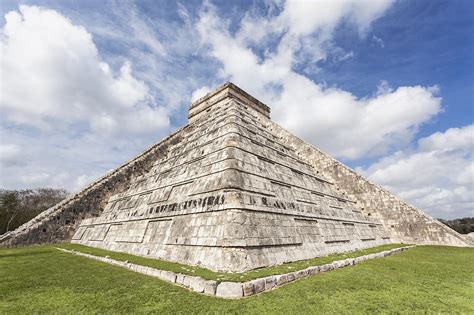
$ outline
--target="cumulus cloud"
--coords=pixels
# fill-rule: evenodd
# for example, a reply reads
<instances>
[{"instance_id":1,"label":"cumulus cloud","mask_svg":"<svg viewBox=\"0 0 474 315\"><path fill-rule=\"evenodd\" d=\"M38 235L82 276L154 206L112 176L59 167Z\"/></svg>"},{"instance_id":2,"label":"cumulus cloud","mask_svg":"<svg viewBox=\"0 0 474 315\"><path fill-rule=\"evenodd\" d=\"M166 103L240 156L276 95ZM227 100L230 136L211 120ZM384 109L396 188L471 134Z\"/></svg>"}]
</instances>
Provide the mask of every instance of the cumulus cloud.
<instances>
[{"instance_id":1,"label":"cumulus cloud","mask_svg":"<svg viewBox=\"0 0 474 315\"><path fill-rule=\"evenodd\" d=\"M389 88L387 83L378 88L376 95L358 99L351 92L315 83L307 76L295 70L295 66L306 60L318 61L326 58L327 54L336 50L332 42L332 36L335 28L344 21L351 23L358 29L361 36L365 36L372 22L384 14L391 4L387 1L369 2L336 1L332 2L287 1L277 16L254 16L247 14L241 22L240 28L234 35L230 31L227 21L220 19L213 5L207 5L201 13L197 28L204 43L208 44L209 54L221 62L220 76L235 82L266 102L272 105L273 119L291 131L337 157L348 159L357 159L368 156L379 156L410 142L421 124L428 121L442 110L437 87L410 86L393 89ZM262 43L268 45L269 41L274 43L276 48L262 57L255 53L255 48Z\"/></svg>"},{"instance_id":2,"label":"cumulus cloud","mask_svg":"<svg viewBox=\"0 0 474 315\"><path fill-rule=\"evenodd\" d=\"M109 169L114 168L156 141L169 130L171 110L165 106L157 106L154 93L147 81L137 76L134 70L134 59L124 56L106 61L99 51L90 32L82 26L72 21L57 11L35 6L20 6L18 10L9 12L5 16L5 23L1 30L1 52L0 65L2 73L0 77L0 132L2 144L0 148L0 187L12 189L47 187L65 188L74 192ZM165 53L149 31L137 40L145 43L154 54ZM137 32L145 30L145 26L135 19L130 27Z\"/></svg>"},{"instance_id":3,"label":"cumulus cloud","mask_svg":"<svg viewBox=\"0 0 474 315\"><path fill-rule=\"evenodd\" d=\"M429 136L418 140L417 147L413 150L398 151L393 154L383 158L366 169L359 170L373 181L384 186L398 195L424 210L437 217L448 218L463 216L474 216L474 125L469 125L461 128L452 128L442 132L437 132Z\"/></svg>"},{"instance_id":4,"label":"cumulus cloud","mask_svg":"<svg viewBox=\"0 0 474 315\"><path fill-rule=\"evenodd\" d=\"M155 132L160 129L168 127L169 123L168 114L164 108L150 106L150 98L148 86L142 81L134 77L131 62L125 62L117 74L101 58L89 32L81 26L75 25L68 19L55 11L32 6L20 6L19 11L11 11L5 15L6 23L2 29L1 42L2 55L1 62L2 73L1 98L0 104L2 112L14 123L26 125L33 125L45 128L62 123L85 123L95 130L111 133L115 133L132 130L140 133ZM145 123L141 123L143 117L152 117Z\"/></svg>"}]
</instances>

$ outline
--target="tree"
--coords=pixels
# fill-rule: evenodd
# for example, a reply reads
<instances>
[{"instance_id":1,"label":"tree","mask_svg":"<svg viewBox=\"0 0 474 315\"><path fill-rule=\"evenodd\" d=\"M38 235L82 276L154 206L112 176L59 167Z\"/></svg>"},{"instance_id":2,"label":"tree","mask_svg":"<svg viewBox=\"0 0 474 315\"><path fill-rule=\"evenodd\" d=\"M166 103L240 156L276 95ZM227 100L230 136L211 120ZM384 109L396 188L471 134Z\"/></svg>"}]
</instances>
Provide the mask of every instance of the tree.
<instances>
[{"instance_id":1,"label":"tree","mask_svg":"<svg viewBox=\"0 0 474 315\"><path fill-rule=\"evenodd\" d=\"M12 192L7 192L5 195L1 196L0 200L2 211L4 211L6 215L6 225L4 229L4 232L8 232L10 229L11 224L18 214L20 210L20 207L18 193L17 191L10 191Z\"/></svg>"},{"instance_id":2,"label":"tree","mask_svg":"<svg viewBox=\"0 0 474 315\"><path fill-rule=\"evenodd\" d=\"M68 194L66 190L62 189L42 188L34 190L0 190L0 234L2 234L15 229L21 225L27 222L45 210L53 206L62 200L66 198Z\"/></svg>"}]
</instances>

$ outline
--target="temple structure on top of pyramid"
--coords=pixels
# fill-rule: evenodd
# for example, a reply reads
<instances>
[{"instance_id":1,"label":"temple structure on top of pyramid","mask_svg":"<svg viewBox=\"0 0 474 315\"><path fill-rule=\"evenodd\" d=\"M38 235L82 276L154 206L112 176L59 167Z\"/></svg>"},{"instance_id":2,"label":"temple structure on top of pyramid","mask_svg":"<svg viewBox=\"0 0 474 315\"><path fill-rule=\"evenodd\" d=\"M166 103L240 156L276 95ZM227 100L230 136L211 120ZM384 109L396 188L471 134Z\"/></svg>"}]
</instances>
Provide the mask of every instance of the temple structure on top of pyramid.
<instances>
[{"instance_id":1,"label":"temple structure on top of pyramid","mask_svg":"<svg viewBox=\"0 0 474 315\"><path fill-rule=\"evenodd\" d=\"M364 178L339 162L283 129L270 120L270 108L233 84L226 83L189 106L189 123L139 156L98 180L73 197L48 210L13 232L0 237L1 246L65 241L204 267L214 270L238 272L261 267L395 242L465 246L473 245L466 238Z\"/></svg>"}]
</instances>

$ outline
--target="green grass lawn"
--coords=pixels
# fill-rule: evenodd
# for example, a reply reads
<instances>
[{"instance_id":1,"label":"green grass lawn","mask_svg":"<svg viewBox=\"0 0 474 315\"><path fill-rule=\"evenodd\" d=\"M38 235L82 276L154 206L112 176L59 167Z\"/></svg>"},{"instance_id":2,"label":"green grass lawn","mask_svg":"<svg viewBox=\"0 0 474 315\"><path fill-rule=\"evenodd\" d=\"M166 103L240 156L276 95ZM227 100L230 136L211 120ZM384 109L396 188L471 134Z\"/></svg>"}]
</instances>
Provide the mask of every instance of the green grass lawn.
<instances>
[{"instance_id":1,"label":"green grass lawn","mask_svg":"<svg viewBox=\"0 0 474 315\"><path fill-rule=\"evenodd\" d=\"M56 246L61 248L78 251L85 253L103 257L108 256L113 259L156 268L161 270L165 270L190 275L199 276L205 279L211 280L226 281L243 282L267 276L286 273L304 269L310 266L321 265L343 259L356 257L379 252L394 248L406 246L406 244L388 244L343 254L337 254L279 265L263 268L241 273L221 273L212 271L208 269L160 260L156 259L148 258L117 252L70 243L63 243Z\"/></svg>"},{"instance_id":2,"label":"green grass lawn","mask_svg":"<svg viewBox=\"0 0 474 315\"><path fill-rule=\"evenodd\" d=\"M61 252L51 246L36 246L16 249L0 249L0 314L18 313L22 314L51 312L58 313L129 313L145 312L168 313L273 313L372 313L389 312L410 313L417 312L474 314L474 249L434 246L422 246L393 256L366 261L357 265L307 277L269 292L241 300L225 300L201 295L157 279L93 260Z\"/></svg>"}]
</instances>

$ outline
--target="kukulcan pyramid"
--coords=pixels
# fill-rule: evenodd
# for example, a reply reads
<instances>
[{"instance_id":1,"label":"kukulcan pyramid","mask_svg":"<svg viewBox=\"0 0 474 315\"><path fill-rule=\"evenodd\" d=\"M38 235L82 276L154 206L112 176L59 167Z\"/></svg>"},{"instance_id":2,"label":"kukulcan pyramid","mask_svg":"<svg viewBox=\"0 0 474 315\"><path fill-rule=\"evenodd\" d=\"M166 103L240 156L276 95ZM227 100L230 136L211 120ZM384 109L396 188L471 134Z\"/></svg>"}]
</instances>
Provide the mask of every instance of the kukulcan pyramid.
<instances>
[{"instance_id":1,"label":"kukulcan pyramid","mask_svg":"<svg viewBox=\"0 0 474 315\"><path fill-rule=\"evenodd\" d=\"M213 270L238 272L266 266L396 242L464 246L472 245L466 238L383 189L370 182L349 168L279 126L270 120L270 108L233 84L226 83L189 106L188 124L129 162L95 182L81 192L48 210L16 230L0 237L1 245L8 246L65 241L209 268Z\"/></svg>"}]
</instances>

